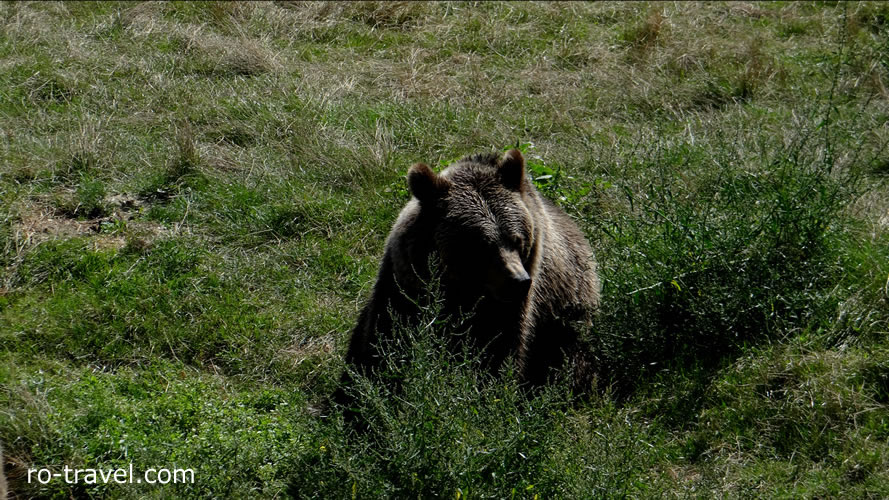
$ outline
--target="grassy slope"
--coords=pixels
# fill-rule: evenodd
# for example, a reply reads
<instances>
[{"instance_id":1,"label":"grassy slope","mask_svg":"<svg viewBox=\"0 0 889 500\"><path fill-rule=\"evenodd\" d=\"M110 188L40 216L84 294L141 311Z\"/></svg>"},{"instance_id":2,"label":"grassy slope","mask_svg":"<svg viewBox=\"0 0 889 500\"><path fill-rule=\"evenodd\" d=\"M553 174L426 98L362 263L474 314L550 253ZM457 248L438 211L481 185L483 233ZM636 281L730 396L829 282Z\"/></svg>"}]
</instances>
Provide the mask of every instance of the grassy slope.
<instances>
[{"instance_id":1,"label":"grassy slope","mask_svg":"<svg viewBox=\"0 0 889 500\"><path fill-rule=\"evenodd\" d=\"M886 287L889 264L886 199L889 11L883 4L288 4L164 3L0 4L0 111L4 135L0 160L0 429L13 489L24 495L247 495L358 496L435 494L464 496L632 494L778 494L797 496L889 495L889 353ZM593 344L605 389L584 404L568 403L558 387L529 401L517 397L510 381L488 382L425 351L416 352L403 399L377 395L373 433L352 437L335 416L318 420L306 405L333 390L346 335L371 284L388 227L407 198L403 176L412 161L437 163L519 142L536 161L537 172L557 174L539 185L581 222L602 262L606 307ZM27 467L111 467L195 467L198 483L152 488L23 484Z\"/></svg>"}]
</instances>

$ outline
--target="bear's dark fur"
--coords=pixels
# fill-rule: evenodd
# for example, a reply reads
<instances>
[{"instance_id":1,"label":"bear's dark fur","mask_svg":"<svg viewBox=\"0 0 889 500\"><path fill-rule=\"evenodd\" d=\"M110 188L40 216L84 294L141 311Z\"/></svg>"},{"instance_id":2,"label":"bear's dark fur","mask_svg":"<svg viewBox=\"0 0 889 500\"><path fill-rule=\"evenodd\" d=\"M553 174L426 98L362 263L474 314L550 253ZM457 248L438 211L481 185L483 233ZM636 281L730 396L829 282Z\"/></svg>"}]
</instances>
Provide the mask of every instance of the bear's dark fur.
<instances>
[{"instance_id":1,"label":"bear's dark fur","mask_svg":"<svg viewBox=\"0 0 889 500\"><path fill-rule=\"evenodd\" d=\"M3 454L2 445L0 445L0 500L5 500L8 496L8 488L5 473L5 462L3 458Z\"/></svg>"},{"instance_id":2,"label":"bear's dark fur","mask_svg":"<svg viewBox=\"0 0 889 500\"><path fill-rule=\"evenodd\" d=\"M539 194L526 175L524 158L518 150L511 150L501 157L497 154L477 155L463 159L437 175L425 163L414 164L406 176L413 198L402 210L389 235L376 284L352 334L345 361L363 373L371 371L381 363L377 345L392 333L393 315L408 323L421 315L420 308L429 292L430 260L438 260L441 272L440 283L444 312L454 314L469 313L467 336L483 349L482 360L494 370L511 357L522 380L535 385L545 382L551 370L560 366L577 341L576 323L588 323L598 306L600 289L591 249L578 227L563 211ZM347 371L342 385L350 383Z\"/></svg>"}]
</instances>

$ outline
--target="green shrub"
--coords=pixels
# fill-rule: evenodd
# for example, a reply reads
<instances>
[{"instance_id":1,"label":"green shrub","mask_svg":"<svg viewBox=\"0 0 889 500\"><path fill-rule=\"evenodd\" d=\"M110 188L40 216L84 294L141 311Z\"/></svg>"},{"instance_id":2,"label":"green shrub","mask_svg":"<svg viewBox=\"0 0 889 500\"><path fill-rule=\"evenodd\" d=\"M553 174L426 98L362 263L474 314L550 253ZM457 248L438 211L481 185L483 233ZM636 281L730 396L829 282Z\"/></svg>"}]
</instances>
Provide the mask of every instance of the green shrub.
<instances>
[{"instance_id":1,"label":"green shrub","mask_svg":"<svg viewBox=\"0 0 889 500\"><path fill-rule=\"evenodd\" d=\"M628 161L624 180L616 181L625 209L607 211L584 222L605 239L599 257L605 282L603 312L589 339L606 380L627 393L647 380L658 380L656 392L674 383L679 396L673 400L674 407L654 409L665 419L686 422L693 417L709 378L747 346L797 337L818 339L822 346L833 346L843 335L825 335L837 330L836 318L841 305L856 295L849 278L848 266L860 266L849 254L857 224L846 207L866 189L861 176L867 161L836 162L832 155L832 136L823 124L799 131L794 141L769 153L745 160L743 147L723 137L704 145L662 141Z\"/></svg>"},{"instance_id":2,"label":"green shrub","mask_svg":"<svg viewBox=\"0 0 889 500\"><path fill-rule=\"evenodd\" d=\"M676 169L685 156L687 145L678 145L642 162L641 168L651 172L652 179L638 192L626 191L627 200L635 210L615 218L596 220L615 240L613 244L621 254L608 279L611 301L605 317L613 319L611 334L618 335L617 329L635 328L640 346L625 345L622 351L633 352L641 347L652 361L709 353L711 359L768 335L777 336L791 324L805 329L826 318L817 293L837 276L829 262L834 256L844 206L856 187L852 178L832 176L829 168L804 162L797 151L782 151L762 169L750 171L717 158L715 170L699 181L703 186L696 189L683 182Z\"/></svg>"},{"instance_id":3,"label":"green shrub","mask_svg":"<svg viewBox=\"0 0 889 500\"><path fill-rule=\"evenodd\" d=\"M378 380L355 375L356 382L351 391L358 416L355 422L346 424L338 411L318 428L313 445L298 459L289 490L295 497L431 497L528 498L644 491L643 485L629 480L652 459L634 425L620 421L620 411L613 407L598 408L605 426L614 430L606 434L591 431L585 416L576 412L565 384L557 384L531 394L518 385L508 366L498 375L490 374L475 355L465 350L454 353L447 324L437 319L435 305L425 315L418 330L398 329L393 341L383 344L384 363Z\"/></svg>"}]
</instances>

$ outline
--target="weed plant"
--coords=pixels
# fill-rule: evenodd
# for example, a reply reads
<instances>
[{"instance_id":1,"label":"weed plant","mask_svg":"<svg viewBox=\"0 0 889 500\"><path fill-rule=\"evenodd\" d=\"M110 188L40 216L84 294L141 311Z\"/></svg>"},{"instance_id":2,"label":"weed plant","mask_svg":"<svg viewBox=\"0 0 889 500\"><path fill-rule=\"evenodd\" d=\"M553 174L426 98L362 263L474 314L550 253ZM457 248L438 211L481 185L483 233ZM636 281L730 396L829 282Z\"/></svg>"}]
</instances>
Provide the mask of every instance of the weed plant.
<instances>
[{"instance_id":1,"label":"weed plant","mask_svg":"<svg viewBox=\"0 0 889 500\"><path fill-rule=\"evenodd\" d=\"M374 497L437 496L442 494L479 498L589 495L656 491L632 482L631 462L651 460L651 456L633 432L617 421L619 411L612 407L596 409L607 425L620 428L613 434L590 433L585 415L577 411L574 398L564 381L531 393L519 385L509 366L492 375L472 351L454 352L448 321L441 319L435 302L424 314L419 329L396 328L395 337L382 345L384 364L373 379L354 374L356 382L351 390L358 419L350 423L337 418L320 426L312 451L301 456L288 491L299 497L350 496L359 491Z\"/></svg>"}]
</instances>

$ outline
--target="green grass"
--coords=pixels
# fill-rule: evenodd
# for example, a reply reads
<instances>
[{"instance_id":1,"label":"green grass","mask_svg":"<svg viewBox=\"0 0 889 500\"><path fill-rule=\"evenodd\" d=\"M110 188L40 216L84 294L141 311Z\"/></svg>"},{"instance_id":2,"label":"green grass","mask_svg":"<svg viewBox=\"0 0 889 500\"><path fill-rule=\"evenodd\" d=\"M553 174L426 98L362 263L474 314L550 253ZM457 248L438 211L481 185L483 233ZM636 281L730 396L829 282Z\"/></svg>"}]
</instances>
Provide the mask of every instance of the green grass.
<instances>
[{"instance_id":1,"label":"green grass","mask_svg":"<svg viewBox=\"0 0 889 500\"><path fill-rule=\"evenodd\" d=\"M697 5L649 3L72 3L0 4L0 270L0 434L12 489L22 497L514 497L679 496L886 497L889 493L889 196L887 188L889 92L889 9L882 3L733 3ZM404 331L387 362L400 391L363 381L356 390L368 429L356 434L336 407L317 414L339 379L347 336L373 283L387 232L408 196L403 175L414 162L442 165L470 153L507 148L519 144L539 188L578 221L596 252L604 285L602 314L584 339L596 368L596 385L582 398L560 382L536 394L522 391L508 372L484 376L472 356L445 352L446 326L435 323L423 331ZM27 484L27 468L117 468L191 467L195 484L143 485Z\"/></svg>"}]
</instances>

